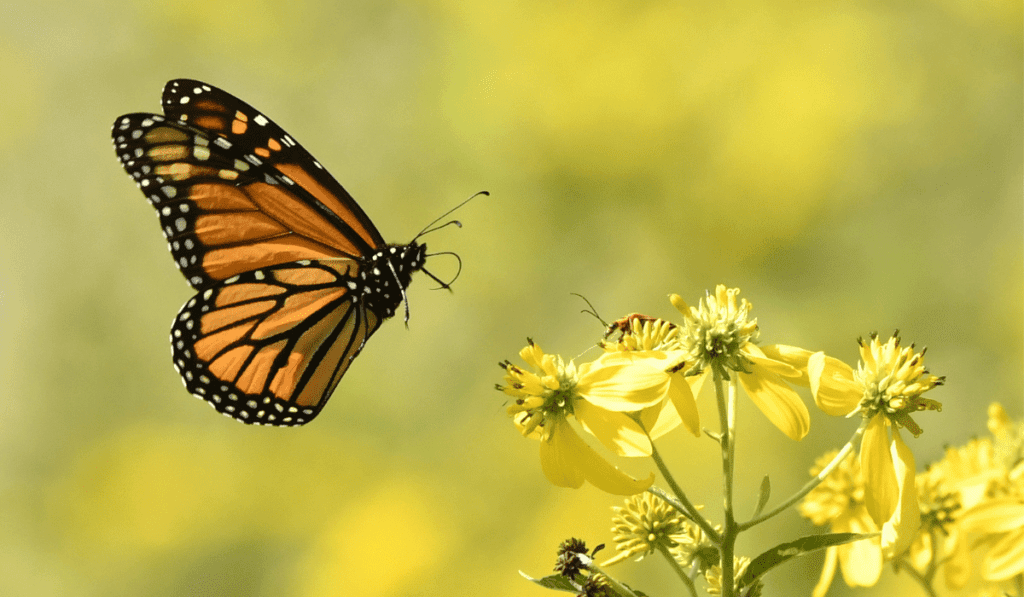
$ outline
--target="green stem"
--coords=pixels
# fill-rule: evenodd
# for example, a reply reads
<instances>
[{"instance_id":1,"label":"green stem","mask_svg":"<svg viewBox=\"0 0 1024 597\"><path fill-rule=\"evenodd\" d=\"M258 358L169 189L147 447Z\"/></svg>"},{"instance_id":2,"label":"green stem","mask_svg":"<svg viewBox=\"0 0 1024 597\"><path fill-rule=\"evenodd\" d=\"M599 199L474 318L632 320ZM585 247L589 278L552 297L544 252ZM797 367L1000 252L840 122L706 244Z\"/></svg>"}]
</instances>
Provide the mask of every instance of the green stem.
<instances>
[{"instance_id":1,"label":"green stem","mask_svg":"<svg viewBox=\"0 0 1024 597\"><path fill-rule=\"evenodd\" d=\"M735 378L729 384L728 399L723 389L723 375L717 367L713 367L713 384L715 389L720 421L720 438L723 472L723 483L724 527L720 544L720 564L722 572L722 597L733 597L735 591L734 568L734 548L739 529L736 524L733 509L733 475L735 467L735 418L736 396Z\"/></svg>"},{"instance_id":2,"label":"green stem","mask_svg":"<svg viewBox=\"0 0 1024 597\"><path fill-rule=\"evenodd\" d=\"M739 531L744 531L781 513L800 500L821 483L847 456L859 441L867 426L868 419L865 419L850 439L833 460L797 492L780 505L768 512L738 525Z\"/></svg>"},{"instance_id":3,"label":"green stem","mask_svg":"<svg viewBox=\"0 0 1024 597\"><path fill-rule=\"evenodd\" d=\"M926 594L930 597L937 597L937 594L927 578L916 570L913 566L907 564L900 567L900 571L904 571L917 581Z\"/></svg>"},{"instance_id":4,"label":"green stem","mask_svg":"<svg viewBox=\"0 0 1024 597\"><path fill-rule=\"evenodd\" d=\"M670 565L687 587L692 597L696 597L697 595L695 585L693 581L675 558L671 554L665 546L660 545L658 546L659 552L663 555Z\"/></svg>"},{"instance_id":5,"label":"green stem","mask_svg":"<svg viewBox=\"0 0 1024 597\"><path fill-rule=\"evenodd\" d=\"M676 495L678 502L665 494L662 490L652 487L647 491L663 499L699 526L716 545L721 539L719 534L707 520L700 514L698 509L687 497L685 493L676 482L653 443L652 444L652 457L660 471L665 481Z\"/></svg>"}]
</instances>

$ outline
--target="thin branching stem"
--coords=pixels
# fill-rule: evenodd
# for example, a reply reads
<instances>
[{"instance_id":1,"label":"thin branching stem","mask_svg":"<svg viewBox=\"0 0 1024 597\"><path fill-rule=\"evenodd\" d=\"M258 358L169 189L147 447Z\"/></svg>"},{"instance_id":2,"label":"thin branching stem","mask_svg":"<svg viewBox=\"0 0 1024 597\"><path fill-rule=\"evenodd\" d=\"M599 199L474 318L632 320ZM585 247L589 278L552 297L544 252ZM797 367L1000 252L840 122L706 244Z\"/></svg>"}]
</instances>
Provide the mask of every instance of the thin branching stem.
<instances>
[{"instance_id":1,"label":"thin branching stem","mask_svg":"<svg viewBox=\"0 0 1024 597\"><path fill-rule=\"evenodd\" d=\"M660 497L695 523L717 544L721 539L720 535L706 519L701 515L696 507L688 498L685 493L675 480L652 442L652 457L659 469L664 479L676 496L677 500L671 499L662 490L652 487L648 491Z\"/></svg>"},{"instance_id":2,"label":"thin branching stem","mask_svg":"<svg viewBox=\"0 0 1024 597\"><path fill-rule=\"evenodd\" d=\"M786 510L805 496L816 487L842 462L858 443L866 428L868 422L866 418L833 460L797 492L777 507L766 513L738 525L740 531L746 530L771 518Z\"/></svg>"},{"instance_id":3,"label":"thin branching stem","mask_svg":"<svg viewBox=\"0 0 1024 597\"><path fill-rule=\"evenodd\" d=\"M659 545L658 548L659 552L664 556L672 568L687 587L691 596L693 597L697 597L695 584L686 571L672 555L664 545Z\"/></svg>"},{"instance_id":4,"label":"thin branching stem","mask_svg":"<svg viewBox=\"0 0 1024 597\"><path fill-rule=\"evenodd\" d=\"M919 572L911 565L908 564L900 567L900 571L905 572L918 582L924 592L930 597L937 597L937 593L935 591L929 578Z\"/></svg>"}]
</instances>

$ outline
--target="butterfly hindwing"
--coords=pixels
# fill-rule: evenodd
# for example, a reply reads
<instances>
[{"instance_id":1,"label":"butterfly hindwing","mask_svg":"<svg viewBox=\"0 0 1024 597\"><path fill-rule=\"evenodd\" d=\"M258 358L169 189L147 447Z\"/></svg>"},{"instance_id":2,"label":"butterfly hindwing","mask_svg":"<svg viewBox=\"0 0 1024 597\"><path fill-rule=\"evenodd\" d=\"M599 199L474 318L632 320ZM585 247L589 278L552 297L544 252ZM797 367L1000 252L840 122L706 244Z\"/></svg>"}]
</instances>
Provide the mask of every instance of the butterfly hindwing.
<instances>
[{"instance_id":1,"label":"butterfly hindwing","mask_svg":"<svg viewBox=\"0 0 1024 597\"><path fill-rule=\"evenodd\" d=\"M300 262L283 264L238 275L200 292L184 305L172 324L171 338L174 363L190 393L206 400L219 411L245 422L279 425L302 425L316 416L370 335L380 326L381 318L352 299L351 292L359 292L358 263L341 260L330 262Z\"/></svg>"}]
</instances>

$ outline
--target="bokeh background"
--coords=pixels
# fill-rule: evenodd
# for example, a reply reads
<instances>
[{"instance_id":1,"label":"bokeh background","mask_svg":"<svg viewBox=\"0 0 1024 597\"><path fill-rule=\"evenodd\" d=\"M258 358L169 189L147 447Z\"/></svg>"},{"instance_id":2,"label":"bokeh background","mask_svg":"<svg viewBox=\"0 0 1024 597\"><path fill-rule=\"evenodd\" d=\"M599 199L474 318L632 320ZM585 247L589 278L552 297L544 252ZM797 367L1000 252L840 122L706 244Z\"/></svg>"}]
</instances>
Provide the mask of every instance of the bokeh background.
<instances>
[{"instance_id":1,"label":"bokeh background","mask_svg":"<svg viewBox=\"0 0 1024 597\"><path fill-rule=\"evenodd\" d=\"M917 417L927 431L911 443L921 465L985 430L985 406L995 399L1021 417L1024 241L1022 186L1022 3L1008 0L855 0L835 2L570 2L489 0L72 2L13 0L0 10L0 595L108 596L543 595L517 574L550 572L557 542L574 535L594 544L610 541L609 507L622 502L587 486L577 491L554 488L541 476L536 444L517 435L504 413L497 361L515 356L529 335L549 351L587 359L602 330L573 293L582 293L609 320L634 311L679 319L665 297L673 291L694 302L718 282L740 287L755 306L764 342L796 344L854 361L857 336L900 329L905 341L927 346L930 369L949 383L932 394L945 408ZM202 79L236 94L276 120L325 164L362 204L389 240L407 242L423 225L477 190L490 190L457 214L464 224L427 237L431 249L457 251L466 264L452 294L438 291L421 275L410 288L410 329L391 321L372 339L319 419L304 429L253 428L219 416L184 391L169 359L168 323L190 293L170 261L152 209L121 170L110 147L109 126L123 112L158 111L161 86L176 76ZM738 502L749 513L761 475L771 475L778 500L802 484L815 456L843 442L856 424L814 412L811 434L797 445L769 426L749 402L741 402ZM719 465L708 440L669 436L662 449L695 501L719 508ZM822 559L812 555L778 570L767 595L805 595L818 576ZM670 572L653 559L621 567L622 578L652 595L680 594ZM793 513L740 540L747 556L814 529ZM454 261L440 256L430 267L442 276L454 273ZM889 574L872 594L887 594L903 582ZM648 462L623 462L636 475L654 468ZM701 399L706 425L715 421L707 395Z\"/></svg>"}]
</instances>

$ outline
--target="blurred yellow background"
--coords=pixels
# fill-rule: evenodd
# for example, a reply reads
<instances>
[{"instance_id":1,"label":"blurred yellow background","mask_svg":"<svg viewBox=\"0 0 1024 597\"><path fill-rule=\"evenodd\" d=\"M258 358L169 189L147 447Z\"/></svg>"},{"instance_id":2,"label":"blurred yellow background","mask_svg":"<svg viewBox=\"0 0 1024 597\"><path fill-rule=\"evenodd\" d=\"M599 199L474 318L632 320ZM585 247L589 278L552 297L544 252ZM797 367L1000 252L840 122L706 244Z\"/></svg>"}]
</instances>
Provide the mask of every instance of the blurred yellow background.
<instances>
[{"instance_id":1,"label":"blurred yellow background","mask_svg":"<svg viewBox=\"0 0 1024 597\"><path fill-rule=\"evenodd\" d=\"M997 399L1021 417L1024 289L1022 171L1022 14L1020 1L671 2L455 0L76 2L14 0L0 8L0 595L94 596L545 595L516 573L548 574L558 541L577 535L592 545L610 540L610 507L622 501L588 486L576 491L553 488L541 475L536 443L519 437L504 414L498 361L515 356L529 335L549 351L573 357L590 347L603 331L572 292L584 294L607 320L635 311L679 319L666 296L675 291L693 303L717 282L740 287L755 307L765 343L792 343L854 361L857 336L900 329L905 341L929 346L928 367L949 383L931 394L945 409L917 417L926 432L911 444L921 465L985 430L985 405ZM477 190L490 190L456 215L465 225L428 236L430 249L457 251L466 265L451 295L419 275L410 288L411 325L391 321L372 339L318 420L301 429L253 428L227 419L188 395L171 365L167 337L171 318L191 294L169 258L152 209L120 168L110 145L110 126L121 113L158 110L161 86L176 76L206 80L252 103L301 141L356 197L389 241L406 242L425 224ZM752 510L761 475L771 474L777 501L801 485L816 455L843 443L856 424L812 412L811 435L795 445L741 401L738 500L742 513ZM695 501L719 509L719 465L709 441L678 435L661 448ZM670 572L655 558L620 567L623 579L651 595L680 594ZM818 576L820 556L788 564L769 579L768 595L805 595ZM746 556L814 529L789 513L738 544ZM430 268L443 277L454 272L454 260L439 256ZM889 575L872 594L886 594L902 582ZM627 462L627 471L646 475L650 463ZM705 425L715 420L704 396Z\"/></svg>"}]
</instances>

